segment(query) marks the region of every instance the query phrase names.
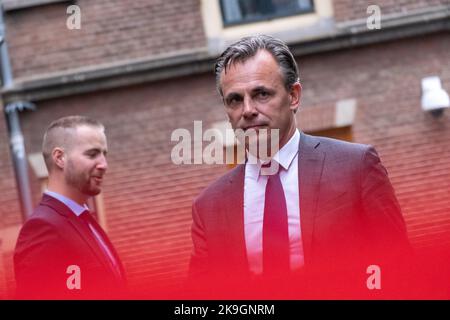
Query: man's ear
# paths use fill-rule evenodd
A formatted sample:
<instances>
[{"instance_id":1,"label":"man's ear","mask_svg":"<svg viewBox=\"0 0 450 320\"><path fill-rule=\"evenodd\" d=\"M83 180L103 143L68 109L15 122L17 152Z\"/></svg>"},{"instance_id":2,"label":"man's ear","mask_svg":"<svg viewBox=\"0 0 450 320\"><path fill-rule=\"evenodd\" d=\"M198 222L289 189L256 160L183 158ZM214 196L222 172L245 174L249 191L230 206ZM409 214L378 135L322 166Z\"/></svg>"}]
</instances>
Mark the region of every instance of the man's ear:
<instances>
[{"instance_id":1,"label":"man's ear","mask_svg":"<svg viewBox=\"0 0 450 320\"><path fill-rule=\"evenodd\" d=\"M61 169L63 169L65 166L65 162L66 158L65 155L65 151L61 148L57 147L52 150L52 154L51 154L54 164Z\"/></svg>"},{"instance_id":2,"label":"man's ear","mask_svg":"<svg viewBox=\"0 0 450 320\"><path fill-rule=\"evenodd\" d=\"M300 101L302 90L301 84L298 82L297 82L293 84L290 91L290 109L294 111L295 112L297 112L300 102Z\"/></svg>"}]
</instances>

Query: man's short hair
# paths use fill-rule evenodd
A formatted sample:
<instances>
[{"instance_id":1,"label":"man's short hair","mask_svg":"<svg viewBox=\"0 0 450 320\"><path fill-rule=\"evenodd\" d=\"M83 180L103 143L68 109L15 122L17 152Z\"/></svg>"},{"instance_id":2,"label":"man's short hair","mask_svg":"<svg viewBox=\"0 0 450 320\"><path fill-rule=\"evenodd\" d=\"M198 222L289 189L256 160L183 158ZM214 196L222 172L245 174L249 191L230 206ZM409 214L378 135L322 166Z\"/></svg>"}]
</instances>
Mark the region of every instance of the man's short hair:
<instances>
[{"instance_id":1,"label":"man's short hair","mask_svg":"<svg viewBox=\"0 0 450 320\"><path fill-rule=\"evenodd\" d=\"M221 96L223 96L220 84L220 79L222 71L226 71L229 66L237 62L244 62L248 59L256 55L259 50L267 50L274 58L280 67L285 84L286 89L290 90L293 84L299 81L299 74L297 65L295 60L287 45L282 41L269 35L257 35L255 36L245 37L231 45L223 52L217 60L215 65L216 85Z\"/></svg>"},{"instance_id":2,"label":"man's short hair","mask_svg":"<svg viewBox=\"0 0 450 320\"><path fill-rule=\"evenodd\" d=\"M103 124L98 121L88 117L84 116L74 115L76 116L67 116L56 120L51 123L47 128L43 137L42 152L47 169L49 172L53 165L52 156L52 152L56 147L60 147L67 150L70 148L71 143L70 134L67 130L73 130L81 126L88 126L98 128L104 130Z\"/></svg>"}]
</instances>

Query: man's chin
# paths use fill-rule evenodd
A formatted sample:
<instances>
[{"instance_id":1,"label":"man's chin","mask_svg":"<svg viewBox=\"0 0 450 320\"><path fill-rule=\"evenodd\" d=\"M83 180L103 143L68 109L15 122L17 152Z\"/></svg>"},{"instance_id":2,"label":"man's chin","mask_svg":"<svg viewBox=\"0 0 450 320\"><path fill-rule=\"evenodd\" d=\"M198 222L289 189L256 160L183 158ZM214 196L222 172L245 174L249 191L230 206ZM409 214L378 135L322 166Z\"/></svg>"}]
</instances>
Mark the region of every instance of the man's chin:
<instances>
[{"instance_id":1,"label":"man's chin","mask_svg":"<svg viewBox=\"0 0 450 320\"><path fill-rule=\"evenodd\" d=\"M97 188L93 189L83 190L83 192L85 195L92 196L96 196L101 193L101 189L100 188Z\"/></svg>"},{"instance_id":2,"label":"man's chin","mask_svg":"<svg viewBox=\"0 0 450 320\"><path fill-rule=\"evenodd\" d=\"M261 139L260 138L249 141L246 141L246 142L245 146L247 151L258 158L263 159L270 158L279 150L273 150L276 152L272 152L271 143L270 139L265 138Z\"/></svg>"}]
</instances>

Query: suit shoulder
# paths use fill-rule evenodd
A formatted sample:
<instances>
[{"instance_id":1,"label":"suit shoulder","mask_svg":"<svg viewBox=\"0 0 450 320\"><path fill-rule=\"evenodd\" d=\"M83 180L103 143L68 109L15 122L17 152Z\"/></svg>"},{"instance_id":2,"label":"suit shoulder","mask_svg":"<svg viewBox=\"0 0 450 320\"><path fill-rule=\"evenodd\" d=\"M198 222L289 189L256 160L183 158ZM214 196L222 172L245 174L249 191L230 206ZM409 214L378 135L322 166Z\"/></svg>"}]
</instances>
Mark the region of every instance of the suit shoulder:
<instances>
[{"instance_id":1,"label":"suit shoulder","mask_svg":"<svg viewBox=\"0 0 450 320\"><path fill-rule=\"evenodd\" d=\"M374 147L370 145L345 141L326 137L313 136L305 135L307 140L310 140L317 145L317 147L325 151L328 155L332 155L333 157L350 159L351 158L356 159L363 160L364 155L369 152L373 152L376 154Z\"/></svg>"},{"instance_id":2,"label":"suit shoulder","mask_svg":"<svg viewBox=\"0 0 450 320\"><path fill-rule=\"evenodd\" d=\"M62 222L64 218L54 209L50 207L45 205L39 204L33 212L31 216L27 219L24 225L25 227L27 224L40 225L44 225L56 227Z\"/></svg>"},{"instance_id":3,"label":"suit shoulder","mask_svg":"<svg viewBox=\"0 0 450 320\"><path fill-rule=\"evenodd\" d=\"M329 147L333 149L354 152L366 152L369 148L373 147L370 145L352 142L337 139L326 137L320 137L318 136L313 138L319 140L322 145Z\"/></svg>"},{"instance_id":4,"label":"suit shoulder","mask_svg":"<svg viewBox=\"0 0 450 320\"><path fill-rule=\"evenodd\" d=\"M209 202L217 197L220 197L227 193L229 189L233 187L232 181L236 181L239 176L243 175L245 166L241 164L230 170L212 182L204 189L200 193L194 200L193 202L197 204L203 202L206 198Z\"/></svg>"},{"instance_id":5,"label":"suit shoulder","mask_svg":"<svg viewBox=\"0 0 450 320\"><path fill-rule=\"evenodd\" d=\"M61 222L62 217L53 209L42 205L39 205L33 212L31 216L26 220L20 231L19 236L17 241L17 245L19 245L26 242L33 241L33 239L44 239L48 240L55 239L59 238L59 227L62 221Z\"/></svg>"}]
</instances>

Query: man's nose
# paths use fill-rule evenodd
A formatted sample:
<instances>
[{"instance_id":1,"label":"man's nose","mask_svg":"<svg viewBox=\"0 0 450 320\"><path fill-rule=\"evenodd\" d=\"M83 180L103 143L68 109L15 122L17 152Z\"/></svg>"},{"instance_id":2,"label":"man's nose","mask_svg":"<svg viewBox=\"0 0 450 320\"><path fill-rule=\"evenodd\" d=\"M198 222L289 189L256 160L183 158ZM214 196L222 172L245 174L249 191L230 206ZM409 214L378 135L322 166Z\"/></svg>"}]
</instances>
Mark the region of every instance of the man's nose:
<instances>
[{"instance_id":1,"label":"man's nose","mask_svg":"<svg viewBox=\"0 0 450 320\"><path fill-rule=\"evenodd\" d=\"M107 162L106 157L105 155L101 155L98 163L97 166L98 169L102 169L102 170L106 171L108 167L108 163Z\"/></svg>"},{"instance_id":2,"label":"man's nose","mask_svg":"<svg viewBox=\"0 0 450 320\"><path fill-rule=\"evenodd\" d=\"M254 102L250 97L245 97L243 103L243 117L245 118L249 118L257 116L258 112Z\"/></svg>"}]
</instances>

